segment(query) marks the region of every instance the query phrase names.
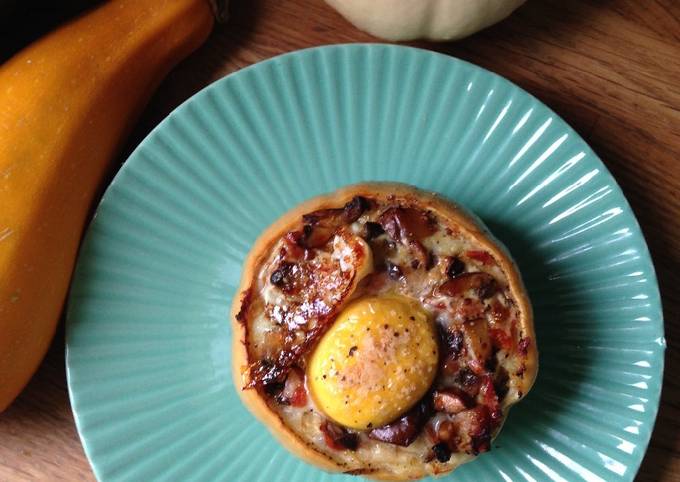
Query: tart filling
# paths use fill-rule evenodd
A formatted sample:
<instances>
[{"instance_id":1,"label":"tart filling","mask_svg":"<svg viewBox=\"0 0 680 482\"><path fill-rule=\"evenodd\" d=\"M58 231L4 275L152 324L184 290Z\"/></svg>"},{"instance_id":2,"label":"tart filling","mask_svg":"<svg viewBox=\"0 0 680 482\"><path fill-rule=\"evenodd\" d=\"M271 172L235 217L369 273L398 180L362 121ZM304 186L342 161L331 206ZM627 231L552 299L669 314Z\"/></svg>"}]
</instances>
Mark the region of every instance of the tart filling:
<instances>
[{"instance_id":1,"label":"tart filling","mask_svg":"<svg viewBox=\"0 0 680 482\"><path fill-rule=\"evenodd\" d=\"M401 185L358 185L316 201L317 209L293 211L265 234L251 254L243 281L241 298L235 302L235 326L242 336L235 338L235 374L247 405L258 399L260 419L267 410L287 436L296 439L297 452L315 451L314 459L326 458L325 468L383 478L404 479L446 472L488 450L510 407L527 393L535 378L537 357L530 306L516 269L506 252L493 240L476 219L442 199Z\"/></svg>"}]
</instances>

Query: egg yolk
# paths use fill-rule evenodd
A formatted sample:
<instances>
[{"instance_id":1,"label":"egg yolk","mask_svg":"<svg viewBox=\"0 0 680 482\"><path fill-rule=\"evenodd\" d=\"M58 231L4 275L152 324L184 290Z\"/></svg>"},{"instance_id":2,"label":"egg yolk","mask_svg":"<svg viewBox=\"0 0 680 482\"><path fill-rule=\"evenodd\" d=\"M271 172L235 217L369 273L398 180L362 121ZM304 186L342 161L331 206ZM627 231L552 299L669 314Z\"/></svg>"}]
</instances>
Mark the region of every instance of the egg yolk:
<instances>
[{"instance_id":1,"label":"egg yolk","mask_svg":"<svg viewBox=\"0 0 680 482\"><path fill-rule=\"evenodd\" d=\"M432 322L416 301L400 297L369 297L356 300L343 310L318 344L309 361L307 377L311 395L316 404L329 418L344 426L357 429L368 429L384 425L398 418L424 396L433 381L437 370L438 354L437 334Z\"/></svg>"}]
</instances>

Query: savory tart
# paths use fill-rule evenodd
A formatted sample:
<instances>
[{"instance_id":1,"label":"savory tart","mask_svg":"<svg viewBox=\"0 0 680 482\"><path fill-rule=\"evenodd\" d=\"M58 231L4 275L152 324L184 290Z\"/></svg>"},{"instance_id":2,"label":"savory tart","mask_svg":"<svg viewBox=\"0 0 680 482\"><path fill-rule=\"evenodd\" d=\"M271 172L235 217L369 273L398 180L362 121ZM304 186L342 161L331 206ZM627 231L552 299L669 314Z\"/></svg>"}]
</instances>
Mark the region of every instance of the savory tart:
<instances>
[{"instance_id":1,"label":"savory tart","mask_svg":"<svg viewBox=\"0 0 680 482\"><path fill-rule=\"evenodd\" d=\"M405 480L446 473L489 449L512 405L527 395L537 374L537 355L531 306L518 271L506 250L496 241L478 219L444 198L401 184L371 183L350 186L331 194L312 199L284 215L261 235L247 258L232 312L234 336L233 355L234 378L243 402L289 450L305 460L324 469L388 480Z\"/></svg>"}]
</instances>

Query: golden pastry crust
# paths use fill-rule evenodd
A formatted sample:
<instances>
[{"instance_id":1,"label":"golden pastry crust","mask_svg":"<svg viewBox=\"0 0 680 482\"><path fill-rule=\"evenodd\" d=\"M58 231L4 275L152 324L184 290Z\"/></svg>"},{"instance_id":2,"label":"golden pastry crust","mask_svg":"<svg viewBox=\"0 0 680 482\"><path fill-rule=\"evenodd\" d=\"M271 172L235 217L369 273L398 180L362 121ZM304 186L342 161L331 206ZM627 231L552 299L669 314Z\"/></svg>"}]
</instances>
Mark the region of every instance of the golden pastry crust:
<instances>
[{"instance_id":1,"label":"golden pastry crust","mask_svg":"<svg viewBox=\"0 0 680 482\"><path fill-rule=\"evenodd\" d=\"M342 472L347 470L330 456L320 451L311 443L304 440L284 423L280 415L270 407L261 392L255 389L244 389L244 373L253 361L249 359L247 343L247 320L243 320L244 312L246 317L251 288L263 265L269 257L276 243L289 231L299 228L304 214L323 209L330 209L342 206L357 196L383 201L398 202L427 209L449 224L455 225L463 234L492 255L504 274L519 314L518 325L522 332L531 340L535 340L532 308L517 267L507 251L491 234L478 219L462 208L436 194L423 191L404 184L372 182L348 186L329 194L319 196L302 203L282 216L262 233L251 249L245 261L240 285L233 302L231 314L233 335L233 376L239 395L246 406L289 451L309 463L328 471ZM534 383L538 367L538 353L535 343L531 343L526 349L526 356L521 380L517 380L518 396L511 400L507 397L502 401L503 417L501 423L506 420L508 408L526 395ZM364 472L354 470L350 472L379 480L411 480L430 475L424 464L420 471L415 470L406 477L384 470ZM453 455L445 470L435 475L442 475L475 457L463 453ZM500 431L500 427L494 433L494 437Z\"/></svg>"}]
</instances>

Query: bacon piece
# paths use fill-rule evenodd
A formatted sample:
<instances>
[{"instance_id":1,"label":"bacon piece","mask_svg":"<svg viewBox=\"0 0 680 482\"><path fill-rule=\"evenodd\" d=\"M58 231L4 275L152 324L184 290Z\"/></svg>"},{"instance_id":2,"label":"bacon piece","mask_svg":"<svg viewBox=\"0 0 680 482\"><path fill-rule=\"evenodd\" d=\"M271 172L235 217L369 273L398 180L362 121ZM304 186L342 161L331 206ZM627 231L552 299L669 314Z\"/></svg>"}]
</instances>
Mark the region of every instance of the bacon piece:
<instances>
[{"instance_id":1,"label":"bacon piece","mask_svg":"<svg viewBox=\"0 0 680 482\"><path fill-rule=\"evenodd\" d=\"M448 388L446 389L438 390L433 393L433 403L435 411L451 414L456 414L465 410L473 405L473 402L467 394L455 388Z\"/></svg>"},{"instance_id":2,"label":"bacon piece","mask_svg":"<svg viewBox=\"0 0 680 482\"><path fill-rule=\"evenodd\" d=\"M495 278L489 274L484 272L475 272L471 273L464 273L456 277L445 282L439 286L438 291L441 294L452 297L460 296L470 290L475 290L478 295L482 298L486 298L492 296L495 292L497 284Z\"/></svg>"},{"instance_id":3,"label":"bacon piece","mask_svg":"<svg viewBox=\"0 0 680 482\"><path fill-rule=\"evenodd\" d=\"M478 375L485 373L485 366L492 353L491 341L489 338L488 327L485 319L481 318L465 323L463 330L465 337L465 346L468 357L468 366Z\"/></svg>"},{"instance_id":4,"label":"bacon piece","mask_svg":"<svg viewBox=\"0 0 680 482\"><path fill-rule=\"evenodd\" d=\"M304 407L307 403L307 394L304 386L301 385L296 388L290 400L290 404L295 407Z\"/></svg>"},{"instance_id":5,"label":"bacon piece","mask_svg":"<svg viewBox=\"0 0 680 482\"><path fill-rule=\"evenodd\" d=\"M480 396L485 406L489 409L490 425L492 430L499 426L502 420L502 412L497 394L496 393L492 378L490 375L486 375L483 379L480 389Z\"/></svg>"},{"instance_id":6,"label":"bacon piece","mask_svg":"<svg viewBox=\"0 0 680 482\"><path fill-rule=\"evenodd\" d=\"M299 259L303 257L305 253L305 250L303 246L303 240L304 236L302 231L291 231L286 234L283 239L284 243L284 248L282 254L285 258L286 257L294 259Z\"/></svg>"},{"instance_id":7,"label":"bacon piece","mask_svg":"<svg viewBox=\"0 0 680 482\"><path fill-rule=\"evenodd\" d=\"M357 220L363 213L371 208L371 202L364 197L360 196L354 196L352 200L345 204L343 208L344 214L345 219L347 223L351 223Z\"/></svg>"},{"instance_id":8,"label":"bacon piece","mask_svg":"<svg viewBox=\"0 0 680 482\"><path fill-rule=\"evenodd\" d=\"M455 307L454 312L456 318L461 322L471 322L483 318L484 314L485 308L482 302L476 299L470 298L463 298L462 303L458 303Z\"/></svg>"},{"instance_id":9,"label":"bacon piece","mask_svg":"<svg viewBox=\"0 0 680 482\"><path fill-rule=\"evenodd\" d=\"M456 415L455 420L459 436L456 445L455 450L477 455L490 450L491 437L493 431L488 407L484 405L479 405L471 409L463 411Z\"/></svg>"},{"instance_id":10,"label":"bacon piece","mask_svg":"<svg viewBox=\"0 0 680 482\"><path fill-rule=\"evenodd\" d=\"M407 242L411 240L420 240L433 234L436 230L436 225L433 219L425 212L421 210L413 208L391 207L384 211L379 218L379 222L392 239L396 241Z\"/></svg>"},{"instance_id":11,"label":"bacon piece","mask_svg":"<svg viewBox=\"0 0 680 482\"><path fill-rule=\"evenodd\" d=\"M465 409L453 415L449 415L437 423L428 425L428 433L435 444L443 444L451 452L464 452L476 455L489 450L491 439L495 426L489 407L483 403L470 408ZM430 461L435 457L429 457Z\"/></svg>"},{"instance_id":12,"label":"bacon piece","mask_svg":"<svg viewBox=\"0 0 680 482\"><path fill-rule=\"evenodd\" d=\"M359 444L358 434L350 432L346 429L331 422L326 420L319 427L324 436L325 443L332 449L337 450L349 450L353 451L357 449Z\"/></svg>"},{"instance_id":13,"label":"bacon piece","mask_svg":"<svg viewBox=\"0 0 680 482\"><path fill-rule=\"evenodd\" d=\"M444 350L443 350L445 358L457 359L460 355L464 347L464 335L462 331L458 329L451 329L445 328L438 324L440 337Z\"/></svg>"},{"instance_id":14,"label":"bacon piece","mask_svg":"<svg viewBox=\"0 0 680 482\"><path fill-rule=\"evenodd\" d=\"M457 386L461 388L467 395L473 398L477 396L480 388L480 377L474 373L468 368L462 368L459 372L456 378L456 382Z\"/></svg>"},{"instance_id":15,"label":"bacon piece","mask_svg":"<svg viewBox=\"0 0 680 482\"><path fill-rule=\"evenodd\" d=\"M477 293L480 299L484 300L493 297L497 292L499 288L498 284L495 279L494 280L480 287Z\"/></svg>"},{"instance_id":16,"label":"bacon piece","mask_svg":"<svg viewBox=\"0 0 680 482\"><path fill-rule=\"evenodd\" d=\"M406 414L396 421L384 426L372 429L368 434L369 438L405 447L413 443L421 432L432 412L432 407L429 401L424 399Z\"/></svg>"},{"instance_id":17,"label":"bacon piece","mask_svg":"<svg viewBox=\"0 0 680 482\"><path fill-rule=\"evenodd\" d=\"M485 251L477 250L469 250L464 253L469 258L478 261L487 266L492 266L496 264L495 260L491 254Z\"/></svg>"},{"instance_id":18,"label":"bacon piece","mask_svg":"<svg viewBox=\"0 0 680 482\"><path fill-rule=\"evenodd\" d=\"M468 368L474 373L478 375L482 375L487 372L486 371L486 363L483 362L476 358L472 358L474 359L468 360Z\"/></svg>"},{"instance_id":19,"label":"bacon piece","mask_svg":"<svg viewBox=\"0 0 680 482\"><path fill-rule=\"evenodd\" d=\"M385 210L380 216L378 221L382 227L391 239L404 245L412 249L420 265L428 266L430 260L428 252L421 242L423 239L433 234L436 230L436 221L424 211L412 208L396 207L392 207Z\"/></svg>"},{"instance_id":20,"label":"bacon piece","mask_svg":"<svg viewBox=\"0 0 680 482\"><path fill-rule=\"evenodd\" d=\"M270 384L285 382L288 371L306 353L313 347L330 326L336 314L346 301L360 279L372 269L370 247L359 237L342 230L333 240L333 252L307 259L300 260L293 264L280 265L269 277L269 281L275 289L285 294L285 304L267 303L264 310L266 315L277 324L283 342L275 344L275 353L252 364L249 368L249 380L245 388L263 387ZM273 275L282 268L284 272L279 275Z\"/></svg>"},{"instance_id":21,"label":"bacon piece","mask_svg":"<svg viewBox=\"0 0 680 482\"><path fill-rule=\"evenodd\" d=\"M455 375L458 371L460 367L459 359L464 348L464 335L461 330L453 328L447 328L437 323L440 339L441 353L441 361L442 372L447 375Z\"/></svg>"},{"instance_id":22,"label":"bacon piece","mask_svg":"<svg viewBox=\"0 0 680 482\"><path fill-rule=\"evenodd\" d=\"M502 349L508 351L512 349L512 341L510 337L504 330L496 328L489 328L489 336L491 340L494 347L498 349Z\"/></svg>"},{"instance_id":23,"label":"bacon piece","mask_svg":"<svg viewBox=\"0 0 680 482\"><path fill-rule=\"evenodd\" d=\"M488 407L484 405L479 405L474 408L462 412L455 416L458 424L459 433L468 435L462 439L458 448L463 451L476 455L488 451L490 447L492 431L491 424L491 419Z\"/></svg>"},{"instance_id":24,"label":"bacon piece","mask_svg":"<svg viewBox=\"0 0 680 482\"><path fill-rule=\"evenodd\" d=\"M506 307L496 300L492 303L491 308L491 315L493 324L500 325L505 323L509 316L510 310Z\"/></svg>"},{"instance_id":25,"label":"bacon piece","mask_svg":"<svg viewBox=\"0 0 680 482\"><path fill-rule=\"evenodd\" d=\"M370 209L370 202L365 198L361 196L356 196L341 208L322 209L303 215L302 219L304 224L303 235L301 242L302 246L306 248L319 248L326 244L333 236L340 227L350 224L357 220L366 210Z\"/></svg>"},{"instance_id":26,"label":"bacon piece","mask_svg":"<svg viewBox=\"0 0 680 482\"><path fill-rule=\"evenodd\" d=\"M336 208L322 209L303 215L302 219L304 224L311 225L316 225L333 226L338 227L343 224L348 224L357 220L364 212L370 208L370 202L365 198L361 196L356 196L345 204L343 208Z\"/></svg>"}]
</instances>

